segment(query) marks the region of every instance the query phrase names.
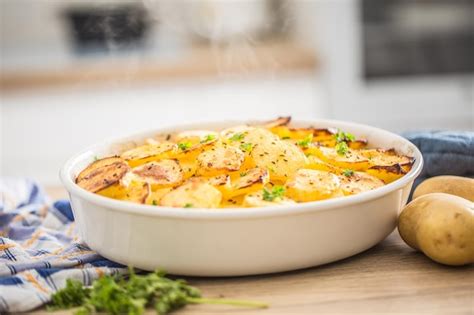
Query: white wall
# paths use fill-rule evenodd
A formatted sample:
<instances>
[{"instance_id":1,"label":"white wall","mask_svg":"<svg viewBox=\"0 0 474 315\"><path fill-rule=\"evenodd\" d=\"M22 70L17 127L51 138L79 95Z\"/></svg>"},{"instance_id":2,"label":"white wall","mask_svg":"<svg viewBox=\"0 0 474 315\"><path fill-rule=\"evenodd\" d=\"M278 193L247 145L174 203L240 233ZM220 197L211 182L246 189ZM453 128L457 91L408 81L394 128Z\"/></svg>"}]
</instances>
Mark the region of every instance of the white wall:
<instances>
[{"instance_id":1,"label":"white wall","mask_svg":"<svg viewBox=\"0 0 474 315\"><path fill-rule=\"evenodd\" d=\"M1 142L2 157L1 174L13 176L29 176L37 179L46 184L58 184L58 170L68 157L87 146L108 138L116 137L139 131L177 123L223 119L256 118L270 119L279 115L291 114L295 117L306 118L323 117L325 112L325 103L318 84L310 74L276 79L262 77L249 80L171 84L123 87L113 86L98 88L71 88L67 90L45 90L34 92L2 95L0 108Z\"/></svg>"}]
</instances>

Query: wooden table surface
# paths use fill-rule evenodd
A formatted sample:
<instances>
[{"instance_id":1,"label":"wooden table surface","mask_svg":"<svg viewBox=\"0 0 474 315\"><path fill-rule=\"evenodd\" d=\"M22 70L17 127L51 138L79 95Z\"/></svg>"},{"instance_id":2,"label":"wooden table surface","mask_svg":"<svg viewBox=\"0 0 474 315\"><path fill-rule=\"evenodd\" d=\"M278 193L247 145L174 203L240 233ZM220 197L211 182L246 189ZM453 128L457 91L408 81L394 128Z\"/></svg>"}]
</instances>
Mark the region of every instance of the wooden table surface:
<instances>
[{"instance_id":1,"label":"wooden table surface","mask_svg":"<svg viewBox=\"0 0 474 315\"><path fill-rule=\"evenodd\" d=\"M456 267L448 267L436 263L405 245L396 231L384 241L367 251L347 259L322 266L290 272L269 275L227 278L186 278L190 283L200 288L205 296L212 297L224 296L230 298L259 300L270 304L269 309L257 310L208 305L197 305L189 306L175 314L253 314L257 315L274 314L315 314L340 313L351 314L355 313L366 314L396 313L401 314L474 314L474 266ZM50 190L55 197L63 194L60 190ZM60 312L54 314L68 314L68 312ZM41 310L34 314L45 312Z\"/></svg>"}]
</instances>

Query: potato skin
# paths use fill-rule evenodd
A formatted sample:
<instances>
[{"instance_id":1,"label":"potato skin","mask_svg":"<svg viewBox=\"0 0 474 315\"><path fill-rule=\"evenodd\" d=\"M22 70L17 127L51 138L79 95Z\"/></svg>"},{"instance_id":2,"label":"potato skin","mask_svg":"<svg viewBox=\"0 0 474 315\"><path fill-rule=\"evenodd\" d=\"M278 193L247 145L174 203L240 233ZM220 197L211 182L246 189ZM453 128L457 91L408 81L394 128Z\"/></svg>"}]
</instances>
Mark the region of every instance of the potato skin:
<instances>
[{"instance_id":1,"label":"potato skin","mask_svg":"<svg viewBox=\"0 0 474 315\"><path fill-rule=\"evenodd\" d=\"M474 203L474 179L464 177L454 176L437 176L431 178L424 181L419 185L418 185L413 194L413 200L423 195L431 193L445 193L458 196L469 200Z\"/></svg>"},{"instance_id":2,"label":"potato skin","mask_svg":"<svg viewBox=\"0 0 474 315\"><path fill-rule=\"evenodd\" d=\"M419 197L408 204L403 210L399 218L398 227L400 235L405 242L413 248L421 251L427 256L435 261L443 264L456 266L474 263L474 204L468 200L457 196L441 193L433 193Z\"/></svg>"}]
</instances>

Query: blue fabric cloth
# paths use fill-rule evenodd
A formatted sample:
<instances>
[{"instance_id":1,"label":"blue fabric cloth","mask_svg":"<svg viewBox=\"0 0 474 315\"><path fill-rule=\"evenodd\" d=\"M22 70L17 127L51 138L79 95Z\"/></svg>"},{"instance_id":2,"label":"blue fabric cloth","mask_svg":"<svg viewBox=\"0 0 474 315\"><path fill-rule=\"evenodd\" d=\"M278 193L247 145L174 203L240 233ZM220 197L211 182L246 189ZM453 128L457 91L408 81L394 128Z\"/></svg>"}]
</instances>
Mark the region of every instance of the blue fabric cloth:
<instances>
[{"instance_id":1,"label":"blue fabric cloth","mask_svg":"<svg viewBox=\"0 0 474 315\"><path fill-rule=\"evenodd\" d=\"M429 132L413 132L405 133L404 136L419 148L424 158L424 167L419 177L415 182L415 186L425 179L430 177L444 175L452 175L468 177L474 177L474 132L470 131L433 131Z\"/></svg>"},{"instance_id":2,"label":"blue fabric cloth","mask_svg":"<svg viewBox=\"0 0 474 315\"><path fill-rule=\"evenodd\" d=\"M104 274L126 273L127 269L117 263L107 260L88 248L79 238L75 226L73 214L69 202L64 200L51 203L37 184L30 180L1 178L0 184L0 313L10 312L14 313L29 311L48 302L54 292L65 286L66 279L71 278L79 280L86 285L90 285L93 280Z\"/></svg>"}]
</instances>

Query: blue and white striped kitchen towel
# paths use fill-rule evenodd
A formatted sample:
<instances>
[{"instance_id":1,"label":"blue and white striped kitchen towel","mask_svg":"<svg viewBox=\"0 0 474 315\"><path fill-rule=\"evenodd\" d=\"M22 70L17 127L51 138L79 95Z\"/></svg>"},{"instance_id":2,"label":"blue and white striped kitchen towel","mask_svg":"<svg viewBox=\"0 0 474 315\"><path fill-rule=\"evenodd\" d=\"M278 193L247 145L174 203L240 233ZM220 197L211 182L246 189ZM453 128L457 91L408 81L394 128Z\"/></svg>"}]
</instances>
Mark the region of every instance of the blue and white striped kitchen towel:
<instances>
[{"instance_id":1,"label":"blue and white striped kitchen towel","mask_svg":"<svg viewBox=\"0 0 474 315\"><path fill-rule=\"evenodd\" d=\"M54 292L65 286L66 279L73 278L81 281L88 286L93 280L104 274L126 273L127 269L123 266L108 260L102 257L90 249L78 239L70 205L68 201L58 201L51 204L37 184L30 180L24 179L0 178L0 313L29 311L48 302Z\"/></svg>"}]
</instances>

